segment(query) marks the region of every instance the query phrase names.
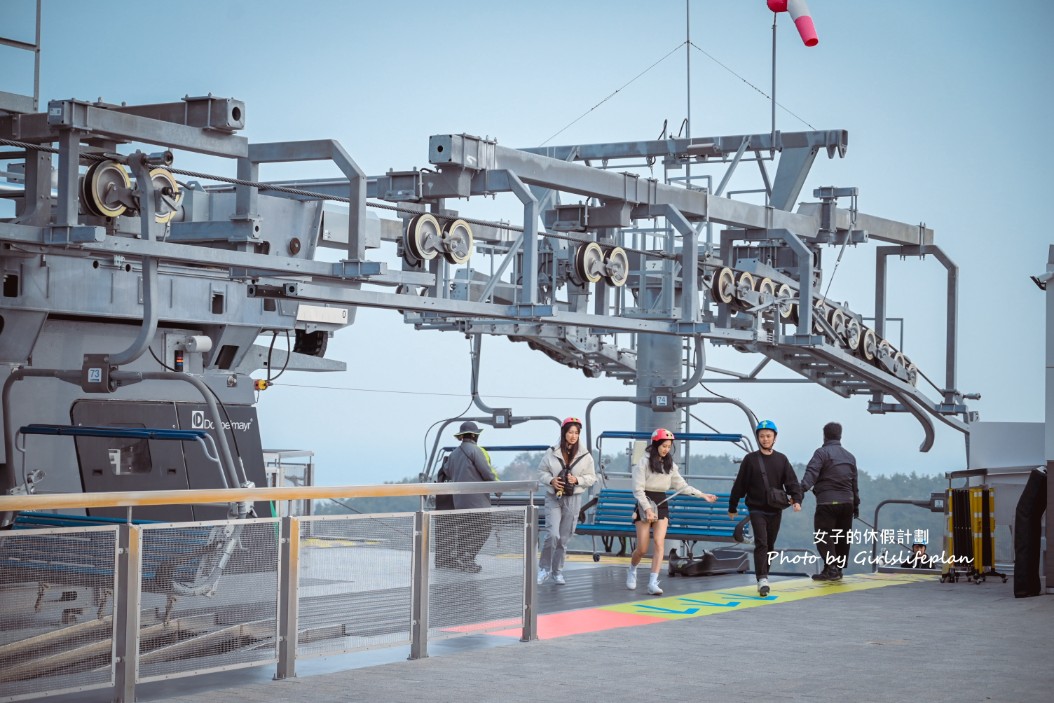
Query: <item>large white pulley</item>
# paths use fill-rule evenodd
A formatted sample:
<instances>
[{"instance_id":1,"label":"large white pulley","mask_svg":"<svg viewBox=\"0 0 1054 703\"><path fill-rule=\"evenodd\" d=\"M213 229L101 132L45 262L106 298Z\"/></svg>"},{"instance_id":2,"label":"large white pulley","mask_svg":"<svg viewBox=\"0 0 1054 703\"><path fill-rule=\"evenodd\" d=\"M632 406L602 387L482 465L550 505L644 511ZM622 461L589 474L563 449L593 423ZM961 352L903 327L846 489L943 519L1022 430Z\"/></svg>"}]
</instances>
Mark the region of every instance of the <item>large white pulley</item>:
<instances>
[{"instance_id":1,"label":"large white pulley","mask_svg":"<svg viewBox=\"0 0 1054 703\"><path fill-rule=\"evenodd\" d=\"M629 277L629 262L628 255L622 247L614 246L615 247L605 248L603 260L604 268L604 279L610 286L619 287L625 285Z\"/></svg>"},{"instance_id":2,"label":"large white pulley","mask_svg":"<svg viewBox=\"0 0 1054 703\"><path fill-rule=\"evenodd\" d=\"M916 365L906 357L904 358L905 364L905 371L908 383L913 386L917 386L918 382L919 372Z\"/></svg>"},{"instance_id":3,"label":"large white pulley","mask_svg":"<svg viewBox=\"0 0 1054 703\"><path fill-rule=\"evenodd\" d=\"M778 316L781 322L797 324L797 308L793 301L794 295L794 291L788 284L780 284L776 291L775 297L777 301Z\"/></svg>"},{"instance_id":4,"label":"large white pulley","mask_svg":"<svg viewBox=\"0 0 1054 703\"><path fill-rule=\"evenodd\" d=\"M405 248L417 260L426 261L434 259L443 249L442 242L443 234L442 229L437 219L432 214L422 213L412 218L408 224L404 241Z\"/></svg>"},{"instance_id":5,"label":"large white pulley","mask_svg":"<svg viewBox=\"0 0 1054 703\"><path fill-rule=\"evenodd\" d=\"M776 288L775 284L771 279L764 277L757 281L755 289L759 297L759 305L764 308L772 304L776 297ZM763 310L763 312L768 312L768 310Z\"/></svg>"},{"instance_id":6,"label":"large white pulley","mask_svg":"<svg viewBox=\"0 0 1054 703\"><path fill-rule=\"evenodd\" d=\"M835 333L837 339L844 339L845 335L846 321L846 317L843 311L838 308L831 308L829 315L828 321Z\"/></svg>"},{"instance_id":7,"label":"large white pulley","mask_svg":"<svg viewBox=\"0 0 1054 703\"><path fill-rule=\"evenodd\" d=\"M125 167L111 160L95 162L88 169L82 182L82 201L86 210L91 214L103 217L118 217L127 210L125 199L131 187L130 177Z\"/></svg>"},{"instance_id":8,"label":"large white pulley","mask_svg":"<svg viewBox=\"0 0 1054 703\"><path fill-rule=\"evenodd\" d=\"M715 272L710 288L711 294L711 298L717 303L730 304L734 300L735 294L735 275L732 269L726 267L722 267Z\"/></svg>"},{"instance_id":9,"label":"large white pulley","mask_svg":"<svg viewBox=\"0 0 1054 703\"><path fill-rule=\"evenodd\" d=\"M450 264L462 264L468 261L472 254L474 240L472 230L468 223L461 219L456 219L447 223L442 230L442 243L444 256Z\"/></svg>"},{"instance_id":10,"label":"large white pulley","mask_svg":"<svg viewBox=\"0 0 1054 703\"><path fill-rule=\"evenodd\" d=\"M595 242L590 242L579 247L575 256L575 270L580 279L586 282L595 283L605 274L604 253L600 245Z\"/></svg>"},{"instance_id":11,"label":"large white pulley","mask_svg":"<svg viewBox=\"0 0 1054 703\"><path fill-rule=\"evenodd\" d=\"M876 358L880 366L884 366L884 361L888 359L890 366L894 363L893 355L895 353L891 344L886 339L882 339L878 341L876 348Z\"/></svg>"},{"instance_id":12,"label":"large white pulley","mask_svg":"<svg viewBox=\"0 0 1054 703\"><path fill-rule=\"evenodd\" d=\"M893 354L893 367L892 371L894 375L900 375L906 369L908 362L907 357L902 352L896 351Z\"/></svg>"},{"instance_id":13,"label":"large white pulley","mask_svg":"<svg viewBox=\"0 0 1054 703\"><path fill-rule=\"evenodd\" d=\"M851 352L855 352L859 349L863 334L863 328L857 317L850 316L846 318L844 337L847 349Z\"/></svg>"},{"instance_id":14,"label":"large white pulley","mask_svg":"<svg viewBox=\"0 0 1054 703\"><path fill-rule=\"evenodd\" d=\"M877 353L877 336L871 328L864 327L858 350L859 355L866 361L870 363L874 363Z\"/></svg>"},{"instance_id":15,"label":"large white pulley","mask_svg":"<svg viewBox=\"0 0 1054 703\"><path fill-rule=\"evenodd\" d=\"M155 221L159 223L166 223L172 220L178 210L182 198L182 194L179 185L172 174L167 169L159 167L153 169L149 172L155 197Z\"/></svg>"},{"instance_id":16,"label":"large white pulley","mask_svg":"<svg viewBox=\"0 0 1054 703\"><path fill-rule=\"evenodd\" d=\"M820 302L814 306L813 313L813 321L812 325L814 334L824 335L825 331L824 328L818 320L819 317L827 320L829 308L826 303Z\"/></svg>"},{"instance_id":17,"label":"large white pulley","mask_svg":"<svg viewBox=\"0 0 1054 703\"><path fill-rule=\"evenodd\" d=\"M735 297L741 304L750 306L751 302L748 293L753 292L755 284L755 279L749 272L740 272L736 278L735 293Z\"/></svg>"}]
</instances>

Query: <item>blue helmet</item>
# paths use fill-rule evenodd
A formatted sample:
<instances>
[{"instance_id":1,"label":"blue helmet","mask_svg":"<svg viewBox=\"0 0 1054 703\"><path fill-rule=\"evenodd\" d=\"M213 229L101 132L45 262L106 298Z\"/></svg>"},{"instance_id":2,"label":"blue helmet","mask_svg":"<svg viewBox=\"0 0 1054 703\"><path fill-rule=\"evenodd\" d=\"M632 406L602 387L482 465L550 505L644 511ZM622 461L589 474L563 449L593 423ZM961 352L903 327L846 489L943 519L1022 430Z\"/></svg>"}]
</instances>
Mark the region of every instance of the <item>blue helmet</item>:
<instances>
[{"instance_id":1,"label":"blue helmet","mask_svg":"<svg viewBox=\"0 0 1054 703\"><path fill-rule=\"evenodd\" d=\"M778 434L778 430L774 422L770 420L763 420L758 423L755 430L755 435L762 430L771 430L774 434Z\"/></svg>"}]
</instances>

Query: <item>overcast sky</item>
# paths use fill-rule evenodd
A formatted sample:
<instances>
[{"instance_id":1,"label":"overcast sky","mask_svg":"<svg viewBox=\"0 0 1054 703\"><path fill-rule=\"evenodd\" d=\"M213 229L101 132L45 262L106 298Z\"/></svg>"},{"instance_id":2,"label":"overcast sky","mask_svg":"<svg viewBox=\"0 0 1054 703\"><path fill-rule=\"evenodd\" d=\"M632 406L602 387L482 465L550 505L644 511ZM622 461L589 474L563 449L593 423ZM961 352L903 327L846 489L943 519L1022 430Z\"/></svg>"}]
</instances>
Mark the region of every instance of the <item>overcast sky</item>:
<instances>
[{"instance_id":1,"label":"overcast sky","mask_svg":"<svg viewBox=\"0 0 1054 703\"><path fill-rule=\"evenodd\" d=\"M535 146L566 127L550 144L652 139L686 117L686 17L684 0L499 3L492 0L393 3L184 0L178 3L44 0L41 75L41 100L68 98L136 103L168 102L209 93L246 101L246 137L255 142L336 138L368 174L426 166L429 135L463 132L495 138L505 146ZM846 129L850 135L845 159L818 158L801 200L820 185L857 186L861 212L933 228L936 241L960 267L958 388L983 395L973 406L985 421L1043 421L1044 298L1027 276L1044 272L1051 238L1039 218L1050 186L1040 179L1048 160L1036 140L1050 130L1053 5L1036 0L1007 3L809 0L821 43L805 49L785 14L778 26L777 127L783 130ZM463 412L469 401L469 343L456 333L416 332L396 312L361 310L355 324L332 339L327 356L348 362L346 374L288 374L261 398L259 411L265 446L316 450L320 484L372 483L416 474L422 465L424 434L434 422ZM691 111L693 136L768 132L770 61L772 15L763 0L696 0L691 4ZM870 416L865 398L843 399L814 385L720 385L711 389L740 398L781 427L778 446L795 461L807 461L828 419L844 421L846 443L866 470L937 473L965 466L964 437L943 427L930 454L918 453L923 431L910 416ZM516 343L485 337L481 389L485 402L524 415L582 415L593 396L630 394L633 390L611 379L589 380ZM890 317L904 317L903 350L939 385L944 379L944 269L931 259L891 261ZM825 253L824 289L866 316L874 313L874 244L849 250L834 273L835 249ZM484 443L554 442L555 425L531 424L515 431L485 433ZM25 92L26 61L3 50L0 91ZM468 216L518 218L519 206L499 201L450 203ZM601 405L593 429L633 429L632 405ZM336 176L328 164L264 168L263 178ZM725 431L749 431L740 414L707 406L696 413ZM711 349L708 363L746 372L760 359ZM176 167L233 175L234 166L178 153ZM17 31L29 0L3 0L0 23Z\"/></svg>"}]
</instances>

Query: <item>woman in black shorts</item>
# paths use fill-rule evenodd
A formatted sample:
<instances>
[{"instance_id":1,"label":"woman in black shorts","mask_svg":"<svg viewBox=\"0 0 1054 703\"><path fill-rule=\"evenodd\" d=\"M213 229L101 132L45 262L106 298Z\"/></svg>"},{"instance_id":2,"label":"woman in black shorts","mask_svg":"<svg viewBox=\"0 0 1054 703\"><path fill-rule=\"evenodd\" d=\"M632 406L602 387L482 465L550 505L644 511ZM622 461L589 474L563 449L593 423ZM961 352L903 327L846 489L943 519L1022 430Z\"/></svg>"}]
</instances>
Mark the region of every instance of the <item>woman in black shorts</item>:
<instances>
[{"instance_id":1,"label":"woman in black shorts","mask_svg":"<svg viewBox=\"0 0 1054 703\"><path fill-rule=\"evenodd\" d=\"M699 497L711 503L716 501L716 496L691 487L680 474L672 456L673 433L660 427L653 433L650 444L632 471L633 492L637 502L633 516L637 537L626 579L627 589L635 590L637 585L636 570L648 549L650 540L654 539L654 544L647 593L660 596L663 592L659 586L658 577L664 559L664 541L668 524L668 512L667 491L674 490Z\"/></svg>"}]
</instances>

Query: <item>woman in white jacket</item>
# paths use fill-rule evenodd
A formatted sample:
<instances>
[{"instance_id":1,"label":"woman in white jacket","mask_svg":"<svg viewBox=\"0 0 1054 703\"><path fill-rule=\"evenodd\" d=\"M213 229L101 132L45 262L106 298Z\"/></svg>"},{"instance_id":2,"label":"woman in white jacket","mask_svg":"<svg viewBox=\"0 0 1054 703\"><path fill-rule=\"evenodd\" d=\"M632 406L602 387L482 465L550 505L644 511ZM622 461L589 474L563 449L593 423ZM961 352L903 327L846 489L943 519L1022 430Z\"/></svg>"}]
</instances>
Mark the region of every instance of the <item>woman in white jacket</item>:
<instances>
[{"instance_id":1,"label":"woman in white jacket","mask_svg":"<svg viewBox=\"0 0 1054 703\"><path fill-rule=\"evenodd\" d=\"M632 554L626 580L627 589L633 590L637 587L636 570L648 549L650 536L654 541L651 568L647 590L651 595L661 595L664 591L659 587L658 578L664 556L664 541L668 525L668 512L667 491L673 490L696 496L712 503L716 501L717 497L689 486L673 461L672 450L674 435L668 430L660 428L653 433L650 444L632 471L633 492L637 502L632 518L636 528L636 547Z\"/></svg>"},{"instance_id":2,"label":"woman in white jacket","mask_svg":"<svg viewBox=\"0 0 1054 703\"><path fill-rule=\"evenodd\" d=\"M561 443L551 447L545 452L539 468L539 482L545 491L545 511L547 535L542 547L537 582L541 584L551 577L556 584L562 585L566 583L563 570L567 544L573 533L580 507L582 495L596 480L593 458L580 440L582 424L578 418L570 417L561 422Z\"/></svg>"}]
</instances>

